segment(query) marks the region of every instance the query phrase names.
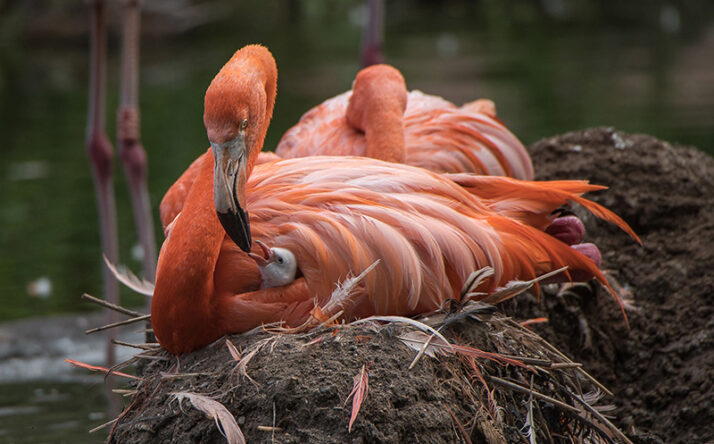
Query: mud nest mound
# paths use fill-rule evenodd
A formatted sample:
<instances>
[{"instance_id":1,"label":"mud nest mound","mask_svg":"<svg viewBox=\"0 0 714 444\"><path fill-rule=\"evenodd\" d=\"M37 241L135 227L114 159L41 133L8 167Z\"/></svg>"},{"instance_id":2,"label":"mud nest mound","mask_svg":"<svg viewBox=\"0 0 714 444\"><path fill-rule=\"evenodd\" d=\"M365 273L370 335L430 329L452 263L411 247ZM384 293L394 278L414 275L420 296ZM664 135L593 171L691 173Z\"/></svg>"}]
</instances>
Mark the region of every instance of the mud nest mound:
<instances>
[{"instance_id":1,"label":"mud nest mound","mask_svg":"<svg viewBox=\"0 0 714 444\"><path fill-rule=\"evenodd\" d=\"M714 268L714 159L695 148L676 146L645 135L631 135L608 128L597 128L567 134L537 142L529 148L538 179L588 178L592 183L607 185L610 189L587 196L621 215L640 236L645 246L640 247L608 226L580 213L588 230L587 237L601 248L604 268L631 294L632 309L627 311L631 327L628 331L614 302L606 297L574 300L543 298L543 305L532 311L524 310L518 316L547 315L551 323L538 325L533 329L580 363L614 392L616 423L632 436L640 436L643 442L701 443L714 441Z\"/></svg>"},{"instance_id":2,"label":"mud nest mound","mask_svg":"<svg viewBox=\"0 0 714 444\"><path fill-rule=\"evenodd\" d=\"M474 303L451 314L439 314L423 322L442 326L443 338L430 330L393 320L386 324L373 322L327 327L303 334L253 333L233 336L182 358L180 365L164 351L148 352L154 362L147 367L132 404L115 429L115 442L220 442L224 440L215 424L206 414L224 407L236 418L237 427L221 422L226 436L239 427L249 442L275 441L291 443L314 442L471 442L501 443L516 442L532 433L537 439L570 442L565 437L605 443L618 432L602 414L612 408L601 402L601 387L588 373L534 333L486 304ZM354 397L362 400L356 415Z\"/></svg>"},{"instance_id":3,"label":"mud nest mound","mask_svg":"<svg viewBox=\"0 0 714 444\"><path fill-rule=\"evenodd\" d=\"M714 334L713 297L714 241L714 160L694 149L673 146L647 136L630 135L602 127L540 141L530 148L539 179L586 179L612 188L589 196L623 216L643 239L643 248L622 234L582 213L589 239L599 245L610 277L628 297L629 331L613 298L591 284L547 288L540 299L526 293L493 309L477 304L448 313L424 321L431 326L442 326L443 339L417 326L396 322L324 327L304 334L257 333L233 336L177 360L161 350L144 351L146 366L109 438L114 442L226 442L215 421L203 411L227 409L248 442L529 442L531 433L540 442L626 442L607 418L634 442L649 443L706 442L714 439ZM519 321L547 317L549 322L522 326ZM355 398L366 388L359 410L353 419ZM230 418L224 418L223 427L230 434Z\"/></svg>"}]
</instances>

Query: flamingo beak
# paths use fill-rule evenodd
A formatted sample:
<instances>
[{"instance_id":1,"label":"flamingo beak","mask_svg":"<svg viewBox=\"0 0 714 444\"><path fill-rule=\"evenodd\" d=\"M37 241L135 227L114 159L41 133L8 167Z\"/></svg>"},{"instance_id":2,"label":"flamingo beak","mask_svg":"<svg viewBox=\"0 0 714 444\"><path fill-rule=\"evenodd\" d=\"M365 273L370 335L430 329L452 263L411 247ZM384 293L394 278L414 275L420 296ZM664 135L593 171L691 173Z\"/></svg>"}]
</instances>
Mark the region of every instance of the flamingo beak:
<instances>
[{"instance_id":1,"label":"flamingo beak","mask_svg":"<svg viewBox=\"0 0 714 444\"><path fill-rule=\"evenodd\" d=\"M211 143L214 157L214 203L219 220L229 237L245 252L250 252L252 243L250 232L249 219L246 207L245 186L247 178L247 162L245 138L245 133L241 132L236 138L223 144Z\"/></svg>"}]
</instances>

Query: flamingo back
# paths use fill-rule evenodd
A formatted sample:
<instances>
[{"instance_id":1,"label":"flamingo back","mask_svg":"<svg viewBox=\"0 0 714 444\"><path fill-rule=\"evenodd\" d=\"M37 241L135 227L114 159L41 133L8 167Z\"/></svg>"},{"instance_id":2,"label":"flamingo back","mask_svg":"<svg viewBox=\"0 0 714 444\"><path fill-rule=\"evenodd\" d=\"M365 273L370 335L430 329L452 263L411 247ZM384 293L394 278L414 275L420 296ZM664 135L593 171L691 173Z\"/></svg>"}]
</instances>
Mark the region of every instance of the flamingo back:
<instances>
[{"instance_id":1,"label":"flamingo back","mask_svg":"<svg viewBox=\"0 0 714 444\"><path fill-rule=\"evenodd\" d=\"M533 169L529 155L518 139L495 117L491 102L481 100L469 103L460 108L442 98L416 91L408 92L404 123L406 144L406 164L412 165L443 173L472 173L508 176L524 180L533 180ZM347 155L364 156L367 146L364 133L348 125L345 115L352 92L348 91L326 101L307 112L298 123L286 132L276 148L276 153L284 158L306 157L316 155Z\"/></svg>"}]
</instances>

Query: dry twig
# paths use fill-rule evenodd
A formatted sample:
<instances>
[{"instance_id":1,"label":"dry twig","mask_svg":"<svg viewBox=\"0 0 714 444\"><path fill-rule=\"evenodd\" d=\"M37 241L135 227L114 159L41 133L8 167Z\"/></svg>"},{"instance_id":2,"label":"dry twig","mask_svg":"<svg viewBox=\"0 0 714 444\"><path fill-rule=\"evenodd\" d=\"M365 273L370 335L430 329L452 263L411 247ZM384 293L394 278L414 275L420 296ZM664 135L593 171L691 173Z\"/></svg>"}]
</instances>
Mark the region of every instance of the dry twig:
<instances>
[{"instance_id":1,"label":"dry twig","mask_svg":"<svg viewBox=\"0 0 714 444\"><path fill-rule=\"evenodd\" d=\"M149 320L151 316L150 314L145 314L147 315L143 315L125 320L90 329L85 331L85 334L89 334L104 330L134 323L142 321Z\"/></svg>"},{"instance_id":2,"label":"dry twig","mask_svg":"<svg viewBox=\"0 0 714 444\"><path fill-rule=\"evenodd\" d=\"M503 386L522 393L529 394L552 404L564 410L574 413L578 413L578 409L574 407L556 399L538 392L506 380L493 376L488 376L489 380Z\"/></svg>"},{"instance_id":3,"label":"dry twig","mask_svg":"<svg viewBox=\"0 0 714 444\"><path fill-rule=\"evenodd\" d=\"M156 343L151 343L135 344L126 342L119 340L113 339L112 343L123 346L144 350L155 350L160 348L160 344Z\"/></svg>"},{"instance_id":4,"label":"dry twig","mask_svg":"<svg viewBox=\"0 0 714 444\"><path fill-rule=\"evenodd\" d=\"M118 421L119 418L115 418L98 426L89 430L88 433L93 433L102 429L113 424Z\"/></svg>"},{"instance_id":5,"label":"dry twig","mask_svg":"<svg viewBox=\"0 0 714 444\"><path fill-rule=\"evenodd\" d=\"M97 298L86 293L81 296L82 299L89 301L118 312L131 316L136 317L143 316L143 314L108 302L104 300Z\"/></svg>"}]
</instances>

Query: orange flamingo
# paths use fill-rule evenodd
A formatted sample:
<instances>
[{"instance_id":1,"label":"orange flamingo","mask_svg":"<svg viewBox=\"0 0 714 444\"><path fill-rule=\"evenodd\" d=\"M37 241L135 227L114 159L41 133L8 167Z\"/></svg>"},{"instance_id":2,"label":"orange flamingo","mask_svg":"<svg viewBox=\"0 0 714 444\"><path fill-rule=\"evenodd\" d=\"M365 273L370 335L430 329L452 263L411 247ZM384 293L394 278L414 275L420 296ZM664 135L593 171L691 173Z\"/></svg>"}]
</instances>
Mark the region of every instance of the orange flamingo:
<instances>
[{"instance_id":1,"label":"orange flamingo","mask_svg":"<svg viewBox=\"0 0 714 444\"><path fill-rule=\"evenodd\" d=\"M344 320L376 314L408 315L436 310L446 298L459 298L462 284L473 270L492 265L496 272L476 290L490 292L514 279L529 279L567 265L572 278L588 279L594 276L607 285L596 265L587 257L543 231L552 218L552 211L569 200L582 204L597 215L614 222L636 238L625 222L604 208L579 196L583 192L604 188L581 181L524 182L513 179L459 175L449 178L415 167L367 158L318 156L257 163L272 114L276 92L277 68L270 52L262 46L250 45L238 51L220 71L206 91L204 121L211 146L180 178L192 177L182 206L161 249L152 306L152 324L158 340L170 353L179 354L199 348L228 333L245 331L265 323L281 321L293 326L302 324L316 307L331 314L342 308ZM248 256L253 238L289 250L297 257L298 277L288 285L262 289L257 264ZM331 300L333 286L351 274L358 274L379 259L379 263L344 300ZM512 204L507 218L492 207ZM469 192L470 188L484 188L483 199Z\"/></svg>"},{"instance_id":2,"label":"orange flamingo","mask_svg":"<svg viewBox=\"0 0 714 444\"><path fill-rule=\"evenodd\" d=\"M373 65L358 72L352 89L328 100L305 113L297 124L287 131L276 148L276 153L283 158L304 157L314 155L357 155L410 164L438 172L458 173L463 172L514 177L523 180L533 180L533 170L530 158L522 144L495 115L495 105L489 100L481 99L467 104L460 108L441 98L416 91L408 92L401 72L388 65Z\"/></svg>"},{"instance_id":3,"label":"orange flamingo","mask_svg":"<svg viewBox=\"0 0 714 444\"><path fill-rule=\"evenodd\" d=\"M533 170L530 158L522 144L495 116L495 106L490 100L480 99L458 108L444 99L417 91L407 92L404 79L399 71L389 65L373 65L359 72L354 82L353 89L328 100L308 111L297 124L287 131L276 148L276 153L261 152L257 164L282 157L289 158L317 155L355 155L408 164L439 172L467 172L490 175L503 175L525 180L533 180ZM165 228L179 212L197 172L198 159L166 194L160 210L162 223Z\"/></svg>"}]
</instances>

